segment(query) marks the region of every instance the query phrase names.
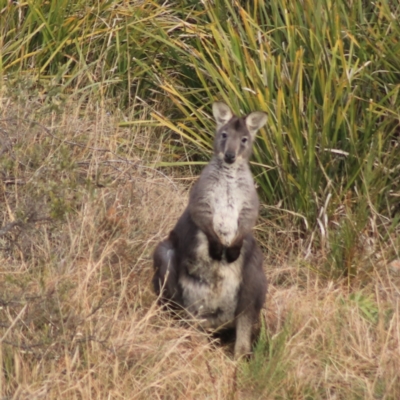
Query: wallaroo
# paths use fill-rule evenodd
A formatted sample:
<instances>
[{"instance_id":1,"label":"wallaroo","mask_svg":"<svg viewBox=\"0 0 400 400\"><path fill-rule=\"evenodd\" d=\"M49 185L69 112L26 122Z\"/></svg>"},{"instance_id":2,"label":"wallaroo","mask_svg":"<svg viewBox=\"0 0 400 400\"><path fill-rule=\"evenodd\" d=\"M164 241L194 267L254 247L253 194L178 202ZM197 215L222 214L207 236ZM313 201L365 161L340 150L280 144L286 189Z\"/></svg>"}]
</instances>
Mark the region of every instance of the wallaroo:
<instances>
[{"instance_id":1,"label":"wallaroo","mask_svg":"<svg viewBox=\"0 0 400 400\"><path fill-rule=\"evenodd\" d=\"M154 289L162 300L177 304L199 320L204 329L217 331L221 329L234 328L236 335L234 350L235 359L250 353L252 328L258 317L265 300L267 282L262 266L262 254L251 232L258 216L259 202L249 165L253 142L257 131L266 123L267 115L263 112L254 112L245 117L236 117L224 102L214 102L213 113L217 126L214 142L214 154L210 162L204 169L191 191L188 205L167 239L158 244L153 255L155 272L153 280Z\"/></svg>"}]
</instances>

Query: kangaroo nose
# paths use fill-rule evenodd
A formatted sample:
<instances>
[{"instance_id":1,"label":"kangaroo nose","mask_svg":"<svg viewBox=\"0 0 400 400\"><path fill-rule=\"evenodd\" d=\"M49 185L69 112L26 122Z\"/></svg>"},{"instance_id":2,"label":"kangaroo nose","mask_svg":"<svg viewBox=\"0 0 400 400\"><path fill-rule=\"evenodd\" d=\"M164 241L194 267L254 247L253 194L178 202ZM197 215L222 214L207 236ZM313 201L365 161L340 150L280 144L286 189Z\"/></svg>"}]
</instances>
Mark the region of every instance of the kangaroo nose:
<instances>
[{"instance_id":1,"label":"kangaroo nose","mask_svg":"<svg viewBox=\"0 0 400 400\"><path fill-rule=\"evenodd\" d=\"M225 163L226 162L230 164L232 164L234 162L236 157L235 153L230 152L226 152L224 156Z\"/></svg>"}]
</instances>

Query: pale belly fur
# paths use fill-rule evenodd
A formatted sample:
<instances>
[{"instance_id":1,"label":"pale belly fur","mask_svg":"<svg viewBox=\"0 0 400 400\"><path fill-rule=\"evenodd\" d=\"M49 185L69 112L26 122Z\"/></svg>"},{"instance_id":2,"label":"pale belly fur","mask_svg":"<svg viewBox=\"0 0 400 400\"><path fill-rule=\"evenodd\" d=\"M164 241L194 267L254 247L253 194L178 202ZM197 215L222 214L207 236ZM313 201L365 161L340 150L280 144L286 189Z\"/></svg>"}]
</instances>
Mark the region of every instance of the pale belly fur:
<instances>
[{"instance_id":1,"label":"pale belly fur","mask_svg":"<svg viewBox=\"0 0 400 400\"><path fill-rule=\"evenodd\" d=\"M214 329L232 326L235 315L237 304L238 293L242 279L241 271L242 261L242 255L234 262L228 264L225 260L219 261L213 260L209 257L208 244L208 240L202 232L198 232L198 245L196 261L190 267L189 273L196 275L196 279L190 276L182 276L180 280L185 308L194 316L200 320L202 325L206 329Z\"/></svg>"}]
</instances>

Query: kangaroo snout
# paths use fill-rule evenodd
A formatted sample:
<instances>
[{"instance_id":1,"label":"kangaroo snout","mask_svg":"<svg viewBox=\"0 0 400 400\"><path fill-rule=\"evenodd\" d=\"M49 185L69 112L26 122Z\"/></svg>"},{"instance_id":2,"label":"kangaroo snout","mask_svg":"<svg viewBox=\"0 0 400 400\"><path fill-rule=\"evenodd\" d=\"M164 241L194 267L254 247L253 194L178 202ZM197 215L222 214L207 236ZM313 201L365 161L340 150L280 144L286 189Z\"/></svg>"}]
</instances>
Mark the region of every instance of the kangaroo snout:
<instances>
[{"instance_id":1,"label":"kangaroo snout","mask_svg":"<svg viewBox=\"0 0 400 400\"><path fill-rule=\"evenodd\" d=\"M224 161L229 164L231 164L235 162L236 158L236 154L234 152L228 151L224 153Z\"/></svg>"}]
</instances>

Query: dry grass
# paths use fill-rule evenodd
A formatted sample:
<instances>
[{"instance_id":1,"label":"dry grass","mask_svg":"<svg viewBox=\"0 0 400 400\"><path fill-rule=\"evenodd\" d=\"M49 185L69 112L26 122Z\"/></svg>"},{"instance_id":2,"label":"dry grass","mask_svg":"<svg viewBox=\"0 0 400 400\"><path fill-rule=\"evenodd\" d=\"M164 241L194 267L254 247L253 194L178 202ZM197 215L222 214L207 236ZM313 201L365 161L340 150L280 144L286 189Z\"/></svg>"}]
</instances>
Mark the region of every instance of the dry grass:
<instances>
[{"instance_id":1,"label":"dry grass","mask_svg":"<svg viewBox=\"0 0 400 400\"><path fill-rule=\"evenodd\" d=\"M173 319L157 308L150 284L152 273L151 254L156 243L167 234L186 203L188 185L178 171L159 171L148 166L167 156L161 133L153 128L118 129L118 122L124 119L148 119L148 115L134 116L107 112L107 106L93 103L80 105L71 100L54 112L38 98L13 100L9 93L3 93L0 122L2 184L1 188L0 269L0 365L0 397L4 399L200 399L204 398L321 399L397 399L400 395L400 335L399 308L400 278L389 274L388 262L382 262L369 272L369 280L357 280L352 288L342 281L329 281L315 273L320 258L316 256L312 267L300 246L289 248L293 241L290 233L277 236L274 228L261 221L266 249L266 272L270 282L270 289L262 320L265 327L251 360L234 363L228 347L221 346L193 327Z\"/></svg>"}]
</instances>

